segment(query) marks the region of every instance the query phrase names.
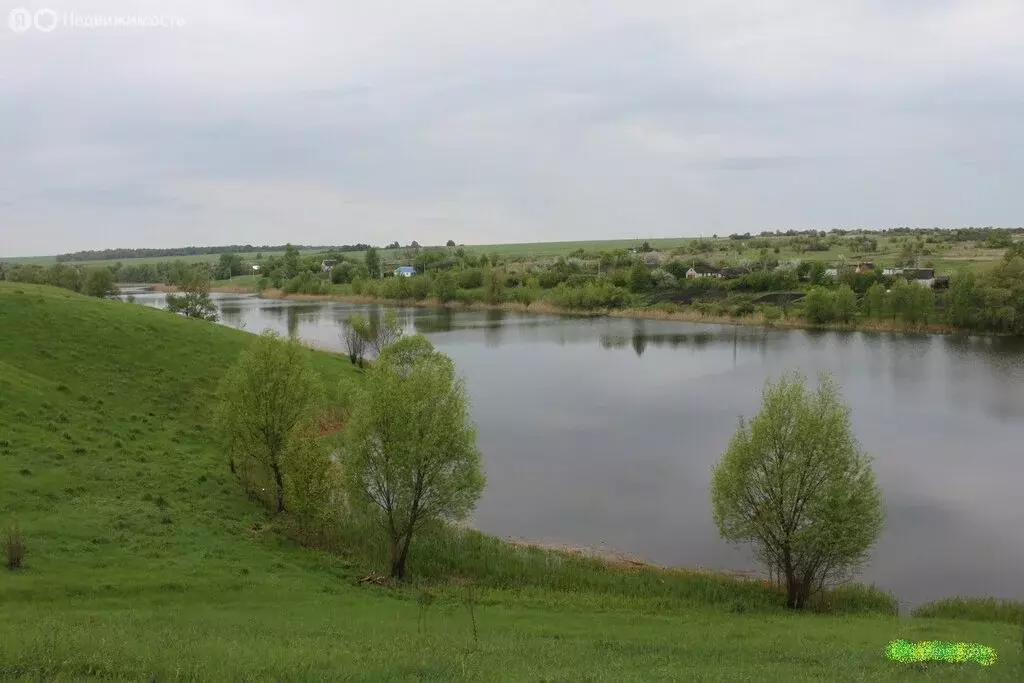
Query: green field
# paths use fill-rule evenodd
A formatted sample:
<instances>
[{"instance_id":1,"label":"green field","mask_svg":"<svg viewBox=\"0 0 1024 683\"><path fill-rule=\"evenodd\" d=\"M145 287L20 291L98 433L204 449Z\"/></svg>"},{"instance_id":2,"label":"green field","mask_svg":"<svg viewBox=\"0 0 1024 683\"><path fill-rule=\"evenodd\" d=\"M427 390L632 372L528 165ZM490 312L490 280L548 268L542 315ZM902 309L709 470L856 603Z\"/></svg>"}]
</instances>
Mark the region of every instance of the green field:
<instances>
[{"instance_id":1,"label":"green field","mask_svg":"<svg viewBox=\"0 0 1024 683\"><path fill-rule=\"evenodd\" d=\"M589 253L639 247L645 240L655 250L667 253L702 239L714 245L714 251L704 254L699 258L732 262L757 261L761 255L758 249L735 250L736 242L727 238L646 238L611 240L465 245L464 249L469 253L495 255L506 260L522 262L568 256L581 249ZM787 237L766 237L770 244L782 245L778 253L770 250L770 256L781 261L821 261L835 264L869 261L888 267L897 263L901 247L892 237L878 237L878 249L874 252L859 252L837 246L825 251L797 252L785 245ZM923 257L923 261L933 263L940 274L954 274L966 269L985 270L1001 258L1003 250L986 248L971 243L934 245L934 253ZM75 265L96 266L151 264L164 261L218 262L220 254L68 262ZM381 249L382 261L387 268L408 262L409 249ZM54 256L1 258L8 263L32 263L47 265L57 262ZM257 251L239 254L246 262L255 262ZM362 259L366 252L348 252L345 258ZM283 252L260 252L264 257L281 256ZM302 250L303 255L323 253L313 250Z\"/></svg>"},{"instance_id":2,"label":"green field","mask_svg":"<svg viewBox=\"0 0 1024 683\"><path fill-rule=\"evenodd\" d=\"M934 680L1021 681L1024 675L1020 628L1011 624L896 617L879 614L788 614L775 591L761 583L713 576L618 568L537 550L516 549L477 533L436 530L414 546L409 572L421 583L393 589L360 584L358 578L381 568L375 538L339 536L331 552L300 548L286 535L287 525L247 498L233 479L207 422L216 383L253 337L243 332L131 304L93 299L55 288L2 282L0 286L0 525L19 523L29 548L24 569L0 572L0 678L7 680L307 681L324 680L772 680ZM889 640L972 641L996 648L1000 658L994 666L890 663L883 654ZM331 389L362 379L340 356L310 350L310 358ZM476 638L461 588L448 586L459 575L476 581ZM843 603L846 609L878 610L885 601L861 593ZM425 588L437 596L419 629L417 598Z\"/></svg>"},{"instance_id":3,"label":"green field","mask_svg":"<svg viewBox=\"0 0 1024 683\"><path fill-rule=\"evenodd\" d=\"M216 263L220 258L220 254L202 254L200 255L172 256L141 258L70 261L64 262L70 265L84 265L89 267L102 266L112 266L117 263L125 265L134 265L153 264L166 261L181 261L189 263L203 262ZM0 258L0 261L15 263L32 263L42 265L50 265L57 263L56 256L38 256L40 257ZM285 253L281 251L269 251L265 252L244 252L239 255L247 261L255 261L257 254L262 254L263 258L274 256L281 256ZM308 254L317 252L307 250L301 253Z\"/></svg>"}]
</instances>

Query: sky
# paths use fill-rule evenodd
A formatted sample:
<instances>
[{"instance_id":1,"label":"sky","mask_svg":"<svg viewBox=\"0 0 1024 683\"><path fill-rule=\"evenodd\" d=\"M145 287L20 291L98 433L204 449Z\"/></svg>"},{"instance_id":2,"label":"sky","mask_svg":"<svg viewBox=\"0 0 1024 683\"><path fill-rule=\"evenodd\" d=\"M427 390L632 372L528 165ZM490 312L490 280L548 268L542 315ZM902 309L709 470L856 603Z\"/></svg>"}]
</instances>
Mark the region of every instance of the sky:
<instances>
[{"instance_id":1,"label":"sky","mask_svg":"<svg viewBox=\"0 0 1024 683\"><path fill-rule=\"evenodd\" d=\"M688 236L795 229L1024 225L1024 3L1019 0L628 0L175 0L1 0L0 27L0 256L42 255L85 249L233 244L445 243L490 243ZM160 19L157 26L82 26L91 17ZM29 25L17 23L21 8L29 11Z\"/></svg>"}]
</instances>

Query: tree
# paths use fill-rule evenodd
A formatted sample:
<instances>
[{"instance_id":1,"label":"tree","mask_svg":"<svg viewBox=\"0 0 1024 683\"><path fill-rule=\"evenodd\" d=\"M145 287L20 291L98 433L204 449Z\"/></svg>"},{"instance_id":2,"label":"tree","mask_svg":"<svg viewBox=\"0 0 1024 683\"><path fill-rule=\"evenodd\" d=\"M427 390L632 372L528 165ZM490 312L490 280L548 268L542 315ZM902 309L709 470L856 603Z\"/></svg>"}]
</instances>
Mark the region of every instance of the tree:
<instances>
[{"instance_id":1,"label":"tree","mask_svg":"<svg viewBox=\"0 0 1024 683\"><path fill-rule=\"evenodd\" d=\"M104 298L117 295L119 291L114 279L113 273L107 268L103 267L90 270L86 278L83 293L89 296Z\"/></svg>"},{"instance_id":2,"label":"tree","mask_svg":"<svg viewBox=\"0 0 1024 683\"><path fill-rule=\"evenodd\" d=\"M845 284L840 286L832 292L833 302L833 306L837 319L842 322L847 323L851 322L855 317L857 309L857 302L856 295L851 287Z\"/></svg>"},{"instance_id":3,"label":"tree","mask_svg":"<svg viewBox=\"0 0 1024 683\"><path fill-rule=\"evenodd\" d=\"M949 319L954 326L966 329L973 329L980 322L982 304L976 276L969 271L958 275L951 281L949 300L950 305L949 312Z\"/></svg>"},{"instance_id":4,"label":"tree","mask_svg":"<svg viewBox=\"0 0 1024 683\"><path fill-rule=\"evenodd\" d=\"M343 321L342 342L352 365L363 366L365 353L371 337L371 330L369 320L361 316L352 316Z\"/></svg>"},{"instance_id":5,"label":"tree","mask_svg":"<svg viewBox=\"0 0 1024 683\"><path fill-rule=\"evenodd\" d=\"M814 262L809 269L808 276L812 285L824 285L827 280L826 269L825 265L821 262Z\"/></svg>"},{"instance_id":6,"label":"tree","mask_svg":"<svg viewBox=\"0 0 1024 683\"><path fill-rule=\"evenodd\" d=\"M637 293L642 293L647 291L651 285L651 278L649 269L643 261L638 259L631 265L629 280L629 287L632 292Z\"/></svg>"},{"instance_id":7,"label":"tree","mask_svg":"<svg viewBox=\"0 0 1024 683\"><path fill-rule=\"evenodd\" d=\"M446 242L446 246L449 247L455 247L456 245L455 241L450 239Z\"/></svg>"},{"instance_id":8,"label":"tree","mask_svg":"<svg viewBox=\"0 0 1024 683\"><path fill-rule=\"evenodd\" d=\"M420 245L417 241L413 240L410 244L410 247L414 249L419 249Z\"/></svg>"},{"instance_id":9,"label":"tree","mask_svg":"<svg viewBox=\"0 0 1024 683\"><path fill-rule=\"evenodd\" d=\"M437 519L462 520L474 507L485 484L480 454L476 447L476 433L469 417L469 403L463 381L456 377L454 364L447 356L432 350L417 349L410 364L398 360L407 356L399 351L412 343L407 339L399 350L387 353L370 371L372 376L364 385L345 430L342 467L353 498L368 503L387 538L391 576L404 579L412 538L426 523Z\"/></svg>"},{"instance_id":10,"label":"tree","mask_svg":"<svg viewBox=\"0 0 1024 683\"><path fill-rule=\"evenodd\" d=\"M886 307L886 290L884 286L879 283L875 283L868 288L863 300L863 308L864 314L868 317L878 317L884 314Z\"/></svg>"},{"instance_id":11,"label":"tree","mask_svg":"<svg viewBox=\"0 0 1024 683\"><path fill-rule=\"evenodd\" d=\"M639 248L640 253L650 253L653 249L648 241L644 241Z\"/></svg>"},{"instance_id":12,"label":"tree","mask_svg":"<svg viewBox=\"0 0 1024 683\"><path fill-rule=\"evenodd\" d=\"M501 269L490 267L485 267L483 274L483 298L486 303L493 304L497 304L503 302L506 277L505 272Z\"/></svg>"},{"instance_id":13,"label":"tree","mask_svg":"<svg viewBox=\"0 0 1024 683\"><path fill-rule=\"evenodd\" d=\"M753 542L759 559L786 581L787 607L802 609L810 597L828 583L844 580L859 569L880 534L884 519L881 495L872 470L870 457L863 453L852 432L848 408L842 403L838 387L829 376L823 376L815 393L807 391L803 377L796 374L765 385L760 412L749 422L742 420L725 454L714 469L712 485L713 516L722 536L732 542Z\"/></svg>"},{"instance_id":14,"label":"tree","mask_svg":"<svg viewBox=\"0 0 1024 683\"><path fill-rule=\"evenodd\" d=\"M286 251L282 263L282 274L283 278L288 279L294 278L298 275L301 268L301 262L299 250L290 243L286 245Z\"/></svg>"},{"instance_id":15,"label":"tree","mask_svg":"<svg viewBox=\"0 0 1024 683\"><path fill-rule=\"evenodd\" d=\"M181 294L167 294L167 310L189 317L212 321L216 321L218 317L218 311L209 294L210 288L209 280L202 273L195 271L180 288Z\"/></svg>"},{"instance_id":16,"label":"tree","mask_svg":"<svg viewBox=\"0 0 1024 683\"><path fill-rule=\"evenodd\" d=\"M832 294L827 288L819 286L812 286L808 291L804 299L803 307L805 317L812 323L820 325L829 323L837 319L836 303Z\"/></svg>"},{"instance_id":17,"label":"tree","mask_svg":"<svg viewBox=\"0 0 1024 683\"><path fill-rule=\"evenodd\" d=\"M228 280L234 276L244 274L246 270L243 259L237 254L227 252L220 255L218 265L215 271L215 279L220 280Z\"/></svg>"},{"instance_id":18,"label":"tree","mask_svg":"<svg viewBox=\"0 0 1024 683\"><path fill-rule=\"evenodd\" d=\"M257 478L269 477L273 488L273 508L277 513L285 510L285 479L296 469L295 461L304 452L300 443L308 438L322 394L322 387L310 364L308 351L295 340L281 338L269 330L256 338L238 361L227 373L221 383L216 418L217 425L226 447L233 473L241 466Z\"/></svg>"},{"instance_id":19,"label":"tree","mask_svg":"<svg viewBox=\"0 0 1024 683\"><path fill-rule=\"evenodd\" d=\"M366 251L365 258L365 263L369 278L376 279L381 279L381 266L380 257L376 249L371 247Z\"/></svg>"},{"instance_id":20,"label":"tree","mask_svg":"<svg viewBox=\"0 0 1024 683\"><path fill-rule=\"evenodd\" d=\"M396 342L401 338L403 331L398 321L397 315L394 310L389 310L382 321L378 319L372 320L369 329L368 343L378 357L382 354L385 349Z\"/></svg>"},{"instance_id":21,"label":"tree","mask_svg":"<svg viewBox=\"0 0 1024 683\"><path fill-rule=\"evenodd\" d=\"M422 335L413 335L399 340L384 348L377 362L389 364L402 376L409 376L417 363L422 359L430 357L435 351L433 345Z\"/></svg>"},{"instance_id":22,"label":"tree","mask_svg":"<svg viewBox=\"0 0 1024 683\"><path fill-rule=\"evenodd\" d=\"M455 299L457 295L457 287L455 279L453 275L450 271L441 271L436 274L433 283L433 296L443 303L446 303Z\"/></svg>"}]
</instances>

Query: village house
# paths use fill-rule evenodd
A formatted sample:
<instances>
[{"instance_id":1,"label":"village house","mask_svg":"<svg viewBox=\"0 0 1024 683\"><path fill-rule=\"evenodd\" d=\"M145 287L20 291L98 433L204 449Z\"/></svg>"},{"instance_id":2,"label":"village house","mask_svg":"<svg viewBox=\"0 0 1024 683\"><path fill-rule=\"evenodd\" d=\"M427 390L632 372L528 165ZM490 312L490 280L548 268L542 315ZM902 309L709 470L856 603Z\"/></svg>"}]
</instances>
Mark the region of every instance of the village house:
<instances>
[{"instance_id":1,"label":"village house","mask_svg":"<svg viewBox=\"0 0 1024 683\"><path fill-rule=\"evenodd\" d=\"M329 260L323 260L321 266L323 272L330 272L333 267L337 264L337 261L328 259Z\"/></svg>"},{"instance_id":2,"label":"village house","mask_svg":"<svg viewBox=\"0 0 1024 683\"><path fill-rule=\"evenodd\" d=\"M719 279L724 276L720 270L710 266L700 265L695 265L686 271L686 279L697 279L710 277Z\"/></svg>"},{"instance_id":3,"label":"village house","mask_svg":"<svg viewBox=\"0 0 1024 683\"><path fill-rule=\"evenodd\" d=\"M398 266L394 272L394 276L409 277L413 276L416 272L414 267L408 266Z\"/></svg>"}]
</instances>

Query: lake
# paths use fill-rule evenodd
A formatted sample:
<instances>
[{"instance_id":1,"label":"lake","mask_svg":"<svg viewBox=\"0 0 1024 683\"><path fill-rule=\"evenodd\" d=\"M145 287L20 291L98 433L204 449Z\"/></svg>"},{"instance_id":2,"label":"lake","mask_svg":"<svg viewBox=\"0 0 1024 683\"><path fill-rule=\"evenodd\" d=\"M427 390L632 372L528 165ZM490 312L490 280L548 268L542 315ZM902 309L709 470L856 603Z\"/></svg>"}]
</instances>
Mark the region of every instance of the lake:
<instances>
[{"instance_id":1,"label":"lake","mask_svg":"<svg viewBox=\"0 0 1024 683\"><path fill-rule=\"evenodd\" d=\"M467 383L489 482L472 520L483 532L547 542L610 547L664 564L744 570L756 567L749 550L722 542L711 518L709 487L712 466L724 451L740 417L756 413L764 380L794 369L810 376L830 370L841 385L858 439L872 456L888 512L886 528L861 579L894 592L905 608L954 593L1024 599L1024 348L1022 341L901 334L815 332L610 318L569 318L493 312L454 312L443 309L398 308L406 333L422 333L453 359ZM256 333L268 328L299 337L321 348L341 350L340 325L352 313L379 314L384 308L343 303L264 300L251 295L214 294L224 323ZM137 293L136 303L163 307L165 294Z\"/></svg>"}]
</instances>

